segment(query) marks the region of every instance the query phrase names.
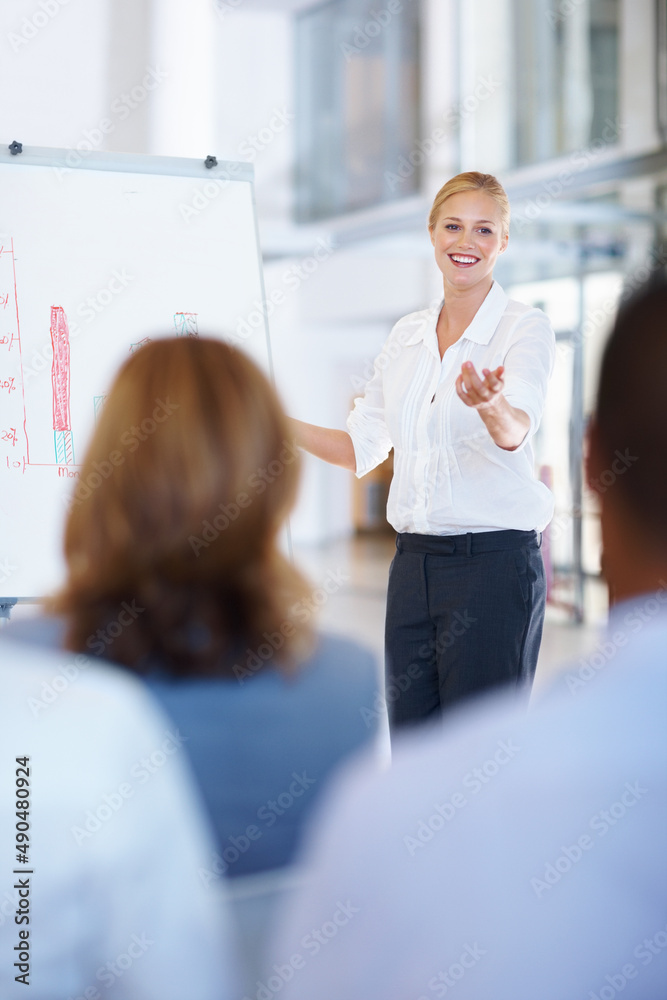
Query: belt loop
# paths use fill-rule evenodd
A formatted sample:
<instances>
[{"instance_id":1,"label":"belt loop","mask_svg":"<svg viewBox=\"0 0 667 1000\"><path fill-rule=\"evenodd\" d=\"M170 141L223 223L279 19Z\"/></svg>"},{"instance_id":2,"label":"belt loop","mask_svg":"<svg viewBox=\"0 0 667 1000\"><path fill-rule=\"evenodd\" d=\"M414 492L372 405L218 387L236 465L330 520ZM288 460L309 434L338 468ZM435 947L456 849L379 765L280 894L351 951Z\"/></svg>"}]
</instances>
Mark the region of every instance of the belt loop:
<instances>
[{"instance_id":1,"label":"belt loop","mask_svg":"<svg viewBox=\"0 0 667 1000\"><path fill-rule=\"evenodd\" d=\"M472 556L472 543L473 535L470 531L466 535L466 554L468 557Z\"/></svg>"},{"instance_id":2,"label":"belt loop","mask_svg":"<svg viewBox=\"0 0 667 1000\"><path fill-rule=\"evenodd\" d=\"M537 534L538 543L537 544L538 549L542 548L543 536L543 532L539 531Z\"/></svg>"},{"instance_id":3,"label":"belt loop","mask_svg":"<svg viewBox=\"0 0 667 1000\"><path fill-rule=\"evenodd\" d=\"M401 541L401 537L399 532L396 537L396 548L400 553L402 550Z\"/></svg>"}]
</instances>

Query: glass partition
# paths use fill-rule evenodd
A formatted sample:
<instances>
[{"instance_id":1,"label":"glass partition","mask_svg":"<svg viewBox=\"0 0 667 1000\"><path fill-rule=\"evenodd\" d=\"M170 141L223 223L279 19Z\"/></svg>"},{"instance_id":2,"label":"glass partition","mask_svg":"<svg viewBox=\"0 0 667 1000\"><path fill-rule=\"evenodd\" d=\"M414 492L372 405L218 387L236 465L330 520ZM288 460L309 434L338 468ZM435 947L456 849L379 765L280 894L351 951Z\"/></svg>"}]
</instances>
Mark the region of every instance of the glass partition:
<instances>
[{"instance_id":1,"label":"glass partition","mask_svg":"<svg viewBox=\"0 0 667 1000\"><path fill-rule=\"evenodd\" d=\"M618 72L619 0L516 0L512 5L514 44L514 167L546 161L587 146L596 139L606 139L614 129L618 135Z\"/></svg>"},{"instance_id":2,"label":"glass partition","mask_svg":"<svg viewBox=\"0 0 667 1000\"><path fill-rule=\"evenodd\" d=\"M295 209L296 221L306 222L394 200L419 190L419 156L415 154L418 131L418 110L419 4L392 0L380 6L371 0L336 0L296 16L296 75L297 139Z\"/></svg>"}]
</instances>

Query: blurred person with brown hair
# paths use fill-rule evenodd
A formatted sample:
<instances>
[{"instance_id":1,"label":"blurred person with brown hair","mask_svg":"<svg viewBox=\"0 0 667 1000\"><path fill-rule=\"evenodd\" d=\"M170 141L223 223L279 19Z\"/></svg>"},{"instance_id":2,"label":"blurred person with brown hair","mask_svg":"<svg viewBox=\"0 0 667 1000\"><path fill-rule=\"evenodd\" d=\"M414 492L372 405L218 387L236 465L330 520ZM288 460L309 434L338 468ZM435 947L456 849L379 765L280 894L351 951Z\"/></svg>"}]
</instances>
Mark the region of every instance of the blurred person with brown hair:
<instances>
[{"instance_id":1,"label":"blurred person with brown hair","mask_svg":"<svg viewBox=\"0 0 667 1000\"><path fill-rule=\"evenodd\" d=\"M193 766L218 837L219 853L211 861L210 875L238 875L286 865L292 858L305 818L339 760L373 737L378 717L368 712L377 697L376 671L371 656L349 641L316 634L312 623L317 608L340 583L336 570L314 591L280 551L277 539L297 494L299 461L278 396L260 370L242 353L215 338L156 339L131 356L118 373L95 430L73 495L65 532L66 582L49 607L63 633L58 642L69 650L95 653L142 675L172 719ZM9 638L27 630L18 624L5 630ZM35 623L27 627L28 637L36 638ZM53 620L47 627L54 642Z\"/></svg>"},{"instance_id":2,"label":"blurred person with brown hair","mask_svg":"<svg viewBox=\"0 0 667 1000\"><path fill-rule=\"evenodd\" d=\"M554 512L550 491L535 477L532 441L539 425L555 353L555 335L544 312L509 299L493 277L495 262L508 246L510 207L505 191L494 176L473 171L454 176L436 194L427 227L443 282L443 298L432 308L410 314L396 323L375 362L374 373L347 420L347 432L294 421L296 437L304 450L363 476L394 452L394 470L386 516L397 532L397 551L390 569L386 618L386 698L393 729L435 716L467 697L498 685L529 688L536 669L545 608L546 586L541 553L541 533Z\"/></svg>"}]
</instances>

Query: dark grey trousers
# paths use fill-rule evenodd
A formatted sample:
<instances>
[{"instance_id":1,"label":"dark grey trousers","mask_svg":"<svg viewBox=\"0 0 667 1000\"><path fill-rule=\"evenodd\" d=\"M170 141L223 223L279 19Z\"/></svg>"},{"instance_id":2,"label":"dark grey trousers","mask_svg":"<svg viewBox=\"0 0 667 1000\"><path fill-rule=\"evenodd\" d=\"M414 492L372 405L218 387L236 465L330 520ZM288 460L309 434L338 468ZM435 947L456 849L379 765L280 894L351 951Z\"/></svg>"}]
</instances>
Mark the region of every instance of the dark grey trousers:
<instances>
[{"instance_id":1,"label":"dark grey trousers","mask_svg":"<svg viewBox=\"0 0 667 1000\"><path fill-rule=\"evenodd\" d=\"M528 692L535 673L542 632L546 598L546 581L540 548L541 536L538 532L509 530L446 536L399 534L396 543L397 551L390 568L385 633L386 675L386 698L392 730L431 717L470 696L499 685L525 686Z\"/></svg>"}]
</instances>

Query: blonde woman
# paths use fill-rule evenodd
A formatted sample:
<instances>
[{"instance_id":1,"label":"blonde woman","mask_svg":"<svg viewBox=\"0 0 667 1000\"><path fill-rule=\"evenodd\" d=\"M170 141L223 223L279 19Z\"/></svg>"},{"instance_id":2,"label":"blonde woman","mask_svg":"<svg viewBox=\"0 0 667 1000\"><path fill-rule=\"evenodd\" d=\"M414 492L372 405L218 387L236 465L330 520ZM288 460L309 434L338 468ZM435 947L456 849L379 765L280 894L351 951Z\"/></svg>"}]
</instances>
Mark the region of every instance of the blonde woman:
<instances>
[{"instance_id":1,"label":"blonde woman","mask_svg":"<svg viewBox=\"0 0 667 1000\"><path fill-rule=\"evenodd\" d=\"M543 623L546 587L540 550L541 533L553 514L553 500L547 488L535 478L532 440L540 421L555 350L554 334L544 312L510 300L493 277L494 264L508 246L510 209L506 193L494 176L471 171L452 178L436 195L427 226L443 284L443 298L434 308L413 313L397 321L375 363L374 373L348 419L346 432L293 421L300 446L321 458L364 476L394 449L394 473L386 515L397 533L397 552L390 568L386 622L386 700L393 729L436 715L466 697L497 685L530 685L535 671Z\"/></svg>"}]
</instances>

